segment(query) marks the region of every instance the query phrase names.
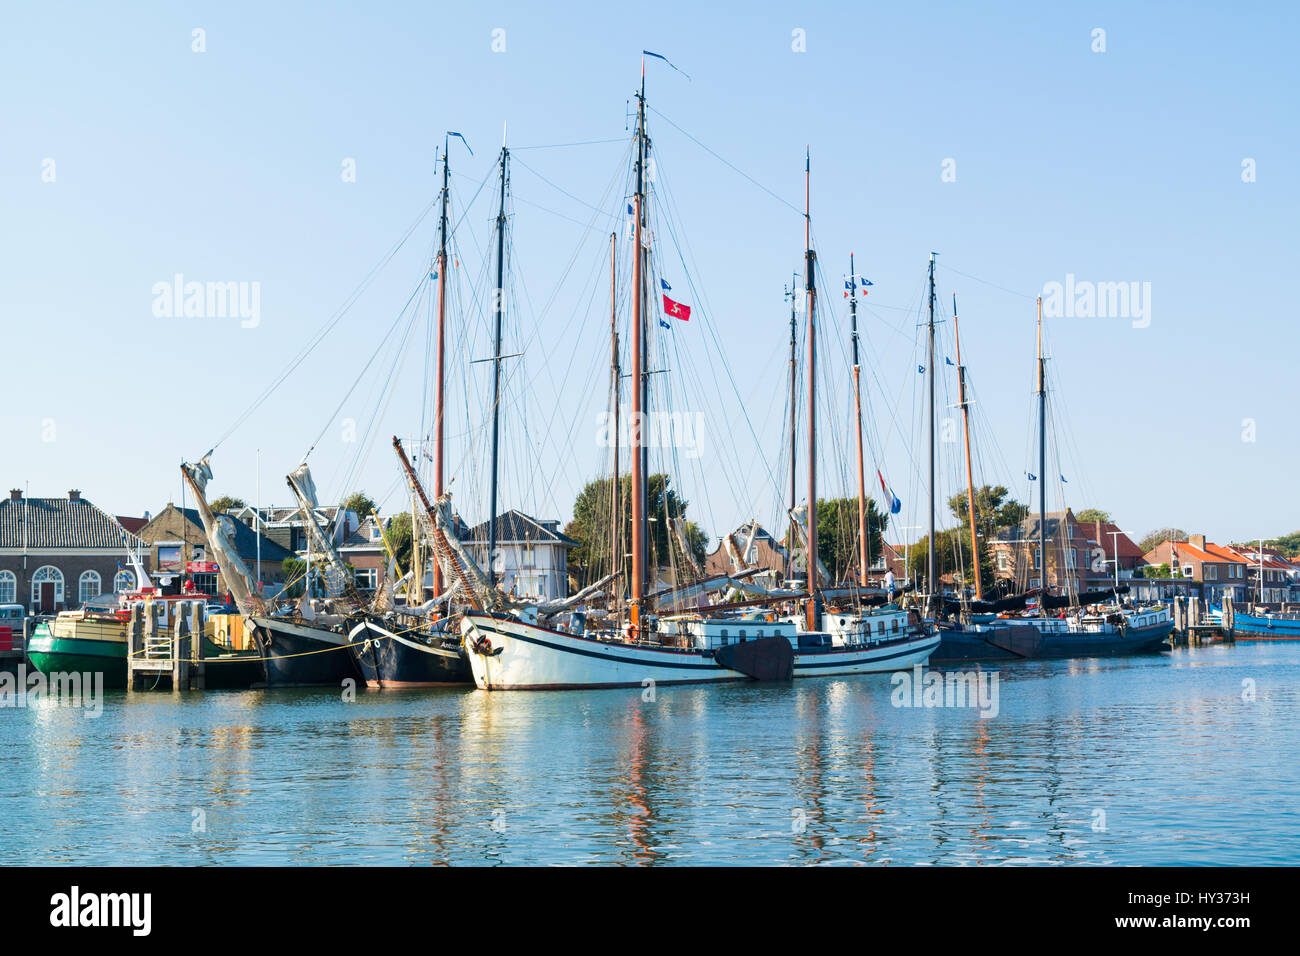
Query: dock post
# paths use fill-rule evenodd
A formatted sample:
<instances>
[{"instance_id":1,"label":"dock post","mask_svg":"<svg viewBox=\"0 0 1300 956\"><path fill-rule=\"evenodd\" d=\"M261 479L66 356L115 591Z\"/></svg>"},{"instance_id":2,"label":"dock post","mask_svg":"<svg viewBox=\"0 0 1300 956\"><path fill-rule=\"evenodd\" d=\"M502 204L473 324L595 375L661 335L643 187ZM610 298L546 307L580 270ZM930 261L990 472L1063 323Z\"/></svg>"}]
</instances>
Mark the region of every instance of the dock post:
<instances>
[{"instance_id":1,"label":"dock post","mask_svg":"<svg viewBox=\"0 0 1300 956\"><path fill-rule=\"evenodd\" d=\"M185 602L175 602L175 617L173 623L172 658L172 692L188 689L189 670L188 665L188 631Z\"/></svg>"},{"instance_id":2,"label":"dock post","mask_svg":"<svg viewBox=\"0 0 1300 956\"><path fill-rule=\"evenodd\" d=\"M190 629L190 638L194 661L194 688L198 690L206 690L205 636L204 615L204 603L196 600L191 602Z\"/></svg>"},{"instance_id":3,"label":"dock post","mask_svg":"<svg viewBox=\"0 0 1300 956\"><path fill-rule=\"evenodd\" d=\"M137 603L131 606L127 632L127 691L133 691L137 690L136 663L144 646L144 634L146 625L143 604Z\"/></svg>"}]
</instances>

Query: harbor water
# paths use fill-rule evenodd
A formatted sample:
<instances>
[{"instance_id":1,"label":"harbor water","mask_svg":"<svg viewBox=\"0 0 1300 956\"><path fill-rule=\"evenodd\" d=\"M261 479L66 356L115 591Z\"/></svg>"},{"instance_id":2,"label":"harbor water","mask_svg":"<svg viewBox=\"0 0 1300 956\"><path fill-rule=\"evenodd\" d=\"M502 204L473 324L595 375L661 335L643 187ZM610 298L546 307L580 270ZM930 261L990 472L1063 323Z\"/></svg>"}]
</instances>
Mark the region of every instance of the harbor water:
<instances>
[{"instance_id":1,"label":"harbor water","mask_svg":"<svg viewBox=\"0 0 1300 956\"><path fill-rule=\"evenodd\" d=\"M799 681L792 685L723 685L581 692L356 691L354 701L335 690L105 694L100 717L51 701L0 710L0 849L7 864L401 864L986 865L999 864L1300 864L1300 643L1260 643L1195 647L1147 657L1018 663L997 669L995 716L970 706L899 706L901 694L889 674Z\"/></svg>"}]
</instances>

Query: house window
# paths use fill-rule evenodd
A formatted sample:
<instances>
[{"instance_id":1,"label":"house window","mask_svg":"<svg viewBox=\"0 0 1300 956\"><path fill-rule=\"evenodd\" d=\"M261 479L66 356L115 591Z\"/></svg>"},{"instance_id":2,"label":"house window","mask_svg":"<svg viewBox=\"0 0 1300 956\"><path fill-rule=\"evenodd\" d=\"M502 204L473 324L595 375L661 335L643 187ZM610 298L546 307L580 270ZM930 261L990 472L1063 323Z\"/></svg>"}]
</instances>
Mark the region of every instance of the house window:
<instances>
[{"instance_id":1,"label":"house window","mask_svg":"<svg viewBox=\"0 0 1300 956\"><path fill-rule=\"evenodd\" d=\"M360 590L367 590L372 591L377 589L378 570L374 568L362 568L354 570L354 584Z\"/></svg>"},{"instance_id":2,"label":"house window","mask_svg":"<svg viewBox=\"0 0 1300 956\"><path fill-rule=\"evenodd\" d=\"M999 550L996 557L997 569L1000 571L1007 571L1009 567L1009 562L1007 552Z\"/></svg>"},{"instance_id":3,"label":"house window","mask_svg":"<svg viewBox=\"0 0 1300 956\"><path fill-rule=\"evenodd\" d=\"M1217 580L1217 565L1204 565L1204 579L1208 581L1213 580Z\"/></svg>"},{"instance_id":4,"label":"house window","mask_svg":"<svg viewBox=\"0 0 1300 956\"><path fill-rule=\"evenodd\" d=\"M16 577L11 571L0 571L0 604L11 604L16 602L16 585L17 581Z\"/></svg>"},{"instance_id":5,"label":"house window","mask_svg":"<svg viewBox=\"0 0 1300 956\"><path fill-rule=\"evenodd\" d=\"M62 573L58 568L46 565L38 569L32 577L31 588L31 601L34 606L39 606L41 602L41 585L46 584L53 584L53 600L56 605L64 601L64 578Z\"/></svg>"},{"instance_id":6,"label":"house window","mask_svg":"<svg viewBox=\"0 0 1300 956\"><path fill-rule=\"evenodd\" d=\"M1194 570L1192 565L1188 564L1183 566L1182 572L1184 577L1189 578L1194 578Z\"/></svg>"},{"instance_id":7,"label":"house window","mask_svg":"<svg viewBox=\"0 0 1300 956\"><path fill-rule=\"evenodd\" d=\"M134 572L127 570L121 570L114 576L113 588L115 592L129 591L135 588L135 577Z\"/></svg>"},{"instance_id":8,"label":"house window","mask_svg":"<svg viewBox=\"0 0 1300 956\"><path fill-rule=\"evenodd\" d=\"M1034 549L1034 563L1033 567L1036 571L1041 569L1041 562L1042 554L1041 549Z\"/></svg>"},{"instance_id":9,"label":"house window","mask_svg":"<svg viewBox=\"0 0 1300 956\"><path fill-rule=\"evenodd\" d=\"M99 573L93 570L87 570L80 575L78 586L78 602L83 605L92 598L100 594L101 590L101 579Z\"/></svg>"}]
</instances>

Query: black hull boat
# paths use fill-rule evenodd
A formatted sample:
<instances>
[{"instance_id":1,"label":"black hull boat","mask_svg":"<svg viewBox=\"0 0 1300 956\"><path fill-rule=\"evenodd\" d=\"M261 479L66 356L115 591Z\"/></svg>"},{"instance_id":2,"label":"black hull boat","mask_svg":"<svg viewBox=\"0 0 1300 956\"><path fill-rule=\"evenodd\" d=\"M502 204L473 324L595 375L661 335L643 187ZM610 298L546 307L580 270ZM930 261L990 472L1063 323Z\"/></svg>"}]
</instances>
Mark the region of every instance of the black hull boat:
<instances>
[{"instance_id":1,"label":"black hull boat","mask_svg":"<svg viewBox=\"0 0 1300 956\"><path fill-rule=\"evenodd\" d=\"M255 626L254 637L262 654L263 684L268 687L322 686L341 686L344 680L360 678L359 672L349 652L346 635L328 629L299 622L259 616L252 619Z\"/></svg>"},{"instance_id":2,"label":"black hull boat","mask_svg":"<svg viewBox=\"0 0 1300 956\"><path fill-rule=\"evenodd\" d=\"M458 633L447 633L444 622L408 629L393 621L372 617L353 622L348 635L348 649L366 684L371 687L392 688L410 688L473 685L474 679Z\"/></svg>"},{"instance_id":3,"label":"black hull boat","mask_svg":"<svg viewBox=\"0 0 1300 956\"><path fill-rule=\"evenodd\" d=\"M1166 621L1141 627L1130 627L1100 633L1087 631L1072 632L1045 630L1032 623L1021 623L991 628L987 636L989 644L1019 658L1030 659L1075 658L1117 656L1159 652L1168 649L1167 640L1173 629L1172 621Z\"/></svg>"},{"instance_id":4,"label":"black hull boat","mask_svg":"<svg viewBox=\"0 0 1300 956\"><path fill-rule=\"evenodd\" d=\"M1023 659L1023 655L1010 648L1000 646L989 639L996 626L992 626L976 629L940 624L937 631L941 642L929 660L931 664L967 662L1004 661Z\"/></svg>"}]
</instances>

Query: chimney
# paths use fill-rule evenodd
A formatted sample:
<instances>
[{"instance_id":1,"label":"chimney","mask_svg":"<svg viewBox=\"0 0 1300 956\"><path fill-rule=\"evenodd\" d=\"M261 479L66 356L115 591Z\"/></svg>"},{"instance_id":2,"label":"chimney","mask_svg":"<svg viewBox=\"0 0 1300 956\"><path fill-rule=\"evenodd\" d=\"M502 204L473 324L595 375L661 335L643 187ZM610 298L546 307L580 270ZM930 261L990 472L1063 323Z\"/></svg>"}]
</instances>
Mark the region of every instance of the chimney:
<instances>
[{"instance_id":1,"label":"chimney","mask_svg":"<svg viewBox=\"0 0 1300 956\"><path fill-rule=\"evenodd\" d=\"M68 497L70 501L81 501L81 493L79 489L72 489L68 491Z\"/></svg>"},{"instance_id":2,"label":"chimney","mask_svg":"<svg viewBox=\"0 0 1300 956\"><path fill-rule=\"evenodd\" d=\"M1188 542L1194 547L1204 551L1206 550L1206 543L1204 534L1194 534L1189 535Z\"/></svg>"},{"instance_id":3,"label":"chimney","mask_svg":"<svg viewBox=\"0 0 1300 956\"><path fill-rule=\"evenodd\" d=\"M10 489L10 501L21 501L23 496L22 489Z\"/></svg>"}]
</instances>

